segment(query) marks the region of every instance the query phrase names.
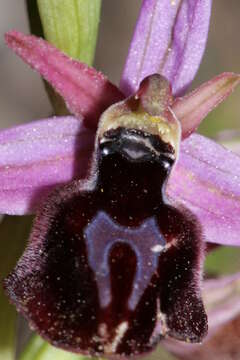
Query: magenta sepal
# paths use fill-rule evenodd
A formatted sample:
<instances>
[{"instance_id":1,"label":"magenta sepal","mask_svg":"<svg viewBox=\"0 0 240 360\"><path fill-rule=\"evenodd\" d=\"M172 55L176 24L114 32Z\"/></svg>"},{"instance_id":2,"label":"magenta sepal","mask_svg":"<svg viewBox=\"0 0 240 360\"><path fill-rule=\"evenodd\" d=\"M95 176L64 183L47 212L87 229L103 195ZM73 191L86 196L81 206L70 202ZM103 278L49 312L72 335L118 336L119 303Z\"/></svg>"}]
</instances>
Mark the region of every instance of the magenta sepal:
<instances>
[{"instance_id":1,"label":"magenta sepal","mask_svg":"<svg viewBox=\"0 0 240 360\"><path fill-rule=\"evenodd\" d=\"M0 138L0 212L9 214L20 215L34 212L39 205L39 203L56 185L70 181L74 177L82 178L86 173L88 161L92 151L95 133L84 126L82 121L69 116L70 117L60 117L37 121L32 123L1 131Z\"/></svg>"},{"instance_id":2,"label":"magenta sepal","mask_svg":"<svg viewBox=\"0 0 240 360\"><path fill-rule=\"evenodd\" d=\"M158 73L168 78L173 88L174 96L184 92L193 79L197 71L203 55L207 39L211 9L211 0L144 0L142 6L128 55L123 73L120 87L123 92L128 95L136 91L142 79L151 74Z\"/></svg>"},{"instance_id":3,"label":"magenta sepal","mask_svg":"<svg viewBox=\"0 0 240 360\"><path fill-rule=\"evenodd\" d=\"M231 245L240 246L240 240L239 236L240 230L240 224L239 220L240 214L240 157L211 140L197 134L193 134L181 144L180 157L171 177L168 186L168 194L174 200L183 204L193 212L198 218L203 227L203 231L206 241L226 245Z\"/></svg>"}]
</instances>

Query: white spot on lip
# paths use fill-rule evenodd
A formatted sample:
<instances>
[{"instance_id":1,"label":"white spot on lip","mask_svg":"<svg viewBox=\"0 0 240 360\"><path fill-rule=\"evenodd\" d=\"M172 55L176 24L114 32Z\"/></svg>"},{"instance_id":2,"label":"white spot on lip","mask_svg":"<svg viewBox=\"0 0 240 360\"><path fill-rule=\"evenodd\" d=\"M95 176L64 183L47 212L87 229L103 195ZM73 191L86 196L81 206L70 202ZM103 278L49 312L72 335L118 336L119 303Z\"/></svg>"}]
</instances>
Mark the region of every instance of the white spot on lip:
<instances>
[{"instance_id":1,"label":"white spot on lip","mask_svg":"<svg viewBox=\"0 0 240 360\"><path fill-rule=\"evenodd\" d=\"M160 252L168 250L170 247L175 245L175 240L173 240L169 243L168 243L164 246L160 244L154 245L155 246L151 247L151 251L154 253L160 253Z\"/></svg>"},{"instance_id":2,"label":"white spot on lip","mask_svg":"<svg viewBox=\"0 0 240 360\"><path fill-rule=\"evenodd\" d=\"M156 321L156 325L153 331L150 339L150 343L154 343L156 339L158 339L161 334L164 337L168 334L169 330L168 326L167 325L167 319L166 315L162 312L161 313L160 303L160 299L157 299L157 308Z\"/></svg>"},{"instance_id":3,"label":"white spot on lip","mask_svg":"<svg viewBox=\"0 0 240 360\"><path fill-rule=\"evenodd\" d=\"M158 245L153 246L151 249L152 252L156 253L160 253L164 248L165 247L160 244L156 244Z\"/></svg>"},{"instance_id":4,"label":"white spot on lip","mask_svg":"<svg viewBox=\"0 0 240 360\"><path fill-rule=\"evenodd\" d=\"M115 331L115 336L111 342L107 342L103 347L104 351L104 353L111 354L115 353L117 349L117 347L120 343L124 336L128 328L128 322L126 321L119 324ZM99 327L99 335L104 338L107 339L108 336L107 327L105 323L101 323Z\"/></svg>"}]
</instances>

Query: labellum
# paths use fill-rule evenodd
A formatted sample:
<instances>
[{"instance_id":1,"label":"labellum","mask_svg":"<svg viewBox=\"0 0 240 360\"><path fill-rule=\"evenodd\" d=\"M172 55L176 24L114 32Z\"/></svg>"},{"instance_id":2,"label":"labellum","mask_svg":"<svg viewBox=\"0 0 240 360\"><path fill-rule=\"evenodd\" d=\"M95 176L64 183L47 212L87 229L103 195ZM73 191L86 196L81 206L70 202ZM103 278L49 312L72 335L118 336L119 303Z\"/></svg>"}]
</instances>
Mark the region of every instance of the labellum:
<instances>
[{"instance_id":1,"label":"labellum","mask_svg":"<svg viewBox=\"0 0 240 360\"><path fill-rule=\"evenodd\" d=\"M201 262L203 255L203 244L201 230L196 218L186 209L170 203L166 197L165 188L169 176L177 159L181 132L179 122L171 111L172 97L169 83L159 75L152 75L144 80L135 95L109 108L101 117L95 143L95 149L88 178L84 181L78 180L56 190L39 209L28 247L14 270L5 281L5 288L11 300L39 333L54 345L73 352L96 356L126 357L143 354L153 349L160 339L167 336L190 342L200 342L207 332L207 320L200 294Z\"/></svg>"}]
</instances>

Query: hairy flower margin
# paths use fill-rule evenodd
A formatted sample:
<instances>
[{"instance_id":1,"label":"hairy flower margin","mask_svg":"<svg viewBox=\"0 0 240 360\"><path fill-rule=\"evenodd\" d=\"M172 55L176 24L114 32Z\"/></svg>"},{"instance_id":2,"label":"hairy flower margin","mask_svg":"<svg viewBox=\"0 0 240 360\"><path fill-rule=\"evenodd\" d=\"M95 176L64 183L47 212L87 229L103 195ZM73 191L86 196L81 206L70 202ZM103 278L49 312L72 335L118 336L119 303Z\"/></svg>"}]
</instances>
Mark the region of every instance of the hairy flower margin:
<instances>
[{"instance_id":1,"label":"hairy flower margin","mask_svg":"<svg viewBox=\"0 0 240 360\"><path fill-rule=\"evenodd\" d=\"M11 48L46 79L65 100L67 107L74 116L47 119L0 132L0 177L1 181L0 196L0 213L15 214L19 215L34 212L47 195L55 186L84 176L91 156L98 120L101 113L111 105L136 91L142 79L153 73L161 73L171 82L175 99L171 107L182 126L182 140L179 160L169 181L167 190L169 197L189 208L198 218L201 223L206 242L239 246L239 230L240 158L211 140L193 133L205 116L231 93L240 80L239 75L228 73L221 74L187 95L182 95L193 79L199 66L206 42L212 1L203 0L170 1L144 0L123 73L119 90L101 74L94 69L69 58L44 40L12 31L6 35L6 43Z\"/></svg>"}]
</instances>

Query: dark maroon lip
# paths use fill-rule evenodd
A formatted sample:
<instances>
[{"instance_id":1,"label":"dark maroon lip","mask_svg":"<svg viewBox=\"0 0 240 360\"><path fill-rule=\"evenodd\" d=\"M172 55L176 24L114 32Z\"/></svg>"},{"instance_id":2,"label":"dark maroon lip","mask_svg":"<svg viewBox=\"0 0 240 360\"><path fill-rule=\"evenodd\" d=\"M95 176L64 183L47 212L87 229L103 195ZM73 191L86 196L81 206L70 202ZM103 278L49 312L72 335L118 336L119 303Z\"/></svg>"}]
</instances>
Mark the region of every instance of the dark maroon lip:
<instances>
[{"instance_id":1,"label":"dark maroon lip","mask_svg":"<svg viewBox=\"0 0 240 360\"><path fill-rule=\"evenodd\" d=\"M200 227L194 216L184 208L179 209L166 200L165 186L174 162L166 154L173 155L172 148L161 140L138 130L120 128L104 135L108 141L96 146L91 178L83 187L78 180L54 192L40 210L37 216L28 247L14 270L5 280L5 288L8 295L17 308L40 334L54 345L73 352L96 356L126 357L141 355L151 351L161 339L167 335L180 340L191 342L200 342L207 332L207 319L200 295L201 263L203 255L203 241ZM137 161L126 156L126 149L133 151ZM146 138L151 149L141 143ZM154 150L154 156L148 156Z\"/></svg>"}]
</instances>

